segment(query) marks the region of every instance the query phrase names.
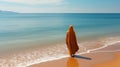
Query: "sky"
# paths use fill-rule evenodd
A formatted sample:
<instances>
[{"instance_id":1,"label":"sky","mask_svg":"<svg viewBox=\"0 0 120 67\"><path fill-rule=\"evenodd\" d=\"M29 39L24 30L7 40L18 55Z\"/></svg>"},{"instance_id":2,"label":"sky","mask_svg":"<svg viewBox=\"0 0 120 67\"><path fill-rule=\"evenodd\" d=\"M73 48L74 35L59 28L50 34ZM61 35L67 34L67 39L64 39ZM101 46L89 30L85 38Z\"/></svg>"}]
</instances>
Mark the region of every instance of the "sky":
<instances>
[{"instance_id":1,"label":"sky","mask_svg":"<svg viewBox=\"0 0 120 67\"><path fill-rule=\"evenodd\" d=\"M23 13L120 13L120 0L0 0L0 10L9 11L11 11Z\"/></svg>"}]
</instances>

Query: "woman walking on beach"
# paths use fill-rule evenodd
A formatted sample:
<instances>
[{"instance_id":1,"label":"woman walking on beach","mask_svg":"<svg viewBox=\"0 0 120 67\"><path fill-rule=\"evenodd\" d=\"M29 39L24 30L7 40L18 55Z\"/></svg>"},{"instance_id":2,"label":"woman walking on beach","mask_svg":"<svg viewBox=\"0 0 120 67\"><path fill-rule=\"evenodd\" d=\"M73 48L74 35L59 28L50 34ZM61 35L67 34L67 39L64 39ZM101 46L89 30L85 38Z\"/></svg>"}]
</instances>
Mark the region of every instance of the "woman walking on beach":
<instances>
[{"instance_id":1,"label":"woman walking on beach","mask_svg":"<svg viewBox=\"0 0 120 67\"><path fill-rule=\"evenodd\" d=\"M77 42L76 36L72 25L70 25L68 30L66 34L66 42L68 50L70 56L73 57L74 55L79 49Z\"/></svg>"}]
</instances>

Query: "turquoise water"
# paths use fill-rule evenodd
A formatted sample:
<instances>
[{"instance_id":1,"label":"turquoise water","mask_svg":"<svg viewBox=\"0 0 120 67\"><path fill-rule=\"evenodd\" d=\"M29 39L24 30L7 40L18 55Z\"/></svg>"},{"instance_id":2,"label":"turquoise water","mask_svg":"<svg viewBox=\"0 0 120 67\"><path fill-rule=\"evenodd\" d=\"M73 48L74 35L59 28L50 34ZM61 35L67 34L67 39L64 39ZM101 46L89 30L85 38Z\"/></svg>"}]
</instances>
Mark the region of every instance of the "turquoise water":
<instances>
[{"instance_id":1,"label":"turquoise water","mask_svg":"<svg viewBox=\"0 0 120 67\"><path fill-rule=\"evenodd\" d=\"M18 47L23 46L18 43L29 43L36 42L40 43L41 46L43 42L44 43L48 42L53 43L56 41L60 41L64 43L65 33L66 35L66 30L67 30L69 25L73 25L77 35L77 37L80 41L81 40L88 37L93 37L91 38L98 36L106 36L119 35L120 33L120 14L118 13L109 14L103 13L95 13L91 14L87 13L85 14L77 13L73 14L75 13L68 14L70 13L66 14L10 14L8 15L4 14L0 14L0 49L4 50L3 51L9 48L11 49L14 47ZM29 46L31 45L27 45L26 46L30 47Z\"/></svg>"},{"instance_id":2,"label":"turquoise water","mask_svg":"<svg viewBox=\"0 0 120 67\"><path fill-rule=\"evenodd\" d=\"M16 14L12 13L14 14L0 14L0 67L5 67L3 66L10 67L25 67L34 64L44 62L49 60L53 60L58 59L65 57L68 57L66 45L65 47L65 36L69 25L73 25L74 27L75 32L76 32L79 45L79 49L80 48L78 52L79 54L92 50L96 49L100 47L104 48L104 46L108 46L109 44L113 44L119 41L120 42L120 18L120 13L74 13L68 14L70 13L62 14L39 14L41 13L35 14ZM105 37L113 37L111 40L111 38L105 39L104 38ZM87 40L92 40L90 39L94 39L94 41L89 41ZM118 36L118 38L113 38L115 37L113 36ZM102 36L103 38L104 39L99 40ZM44 45L48 45L47 46L43 47ZM3 55L1 54L7 54L5 55L1 56ZM82 41L83 39L83 43Z\"/></svg>"}]
</instances>

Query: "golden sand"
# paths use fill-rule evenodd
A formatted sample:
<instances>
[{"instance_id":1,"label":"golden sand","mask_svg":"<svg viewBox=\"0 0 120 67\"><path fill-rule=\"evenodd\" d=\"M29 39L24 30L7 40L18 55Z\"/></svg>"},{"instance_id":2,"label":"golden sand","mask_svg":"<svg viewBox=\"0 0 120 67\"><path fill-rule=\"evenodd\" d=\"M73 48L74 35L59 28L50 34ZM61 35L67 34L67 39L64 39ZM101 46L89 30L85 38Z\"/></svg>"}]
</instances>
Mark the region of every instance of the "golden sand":
<instances>
[{"instance_id":1,"label":"golden sand","mask_svg":"<svg viewBox=\"0 0 120 67\"><path fill-rule=\"evenodd\" d=\"M103 62L95 65L92 67L120 67L120 53L117 53L113 56L115 56L115 58L109 61Z\"/></svg>"},{"instance_id":2,"label":"golden sand","mask_svg":"<svg viewBox=\"0 0 120 67\"><path fill-rule=\"evenodd\" d=\"M79 55L77 55L81 57L80 58L76 57L75 58L71 58L69 57L57 60L51 61L46 62L33 65L29 66L32 67L120 67L120 50L119 52L120 47L120 43L118 43L118 44L107 47L103 49L100 49L99 52L96 52L86 53L88 54ZM118 51L113 51L113 49L114 48ZM103 50L107 50L104 52L100 52L101 51ZM91 60L87 59L85 58L91 58ZM108 52L106 51L109 50ZM111 49L111 53L110 51Z\"/></svg>"}]
</instances>

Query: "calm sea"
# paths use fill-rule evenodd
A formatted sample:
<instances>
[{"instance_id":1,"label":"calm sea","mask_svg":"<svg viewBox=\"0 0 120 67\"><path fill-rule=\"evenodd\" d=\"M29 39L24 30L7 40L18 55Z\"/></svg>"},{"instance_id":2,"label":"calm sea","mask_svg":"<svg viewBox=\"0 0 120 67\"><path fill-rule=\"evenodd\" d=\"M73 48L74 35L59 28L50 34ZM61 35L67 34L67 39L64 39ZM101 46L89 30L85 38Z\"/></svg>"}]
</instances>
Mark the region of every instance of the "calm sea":
<instances>
[{"instance_id":1,"label":"calm sea","mask_svg":"<svg viewBox=\"0 0 120 67\"><path fill-rule=\"evenodd\" d=\"M0 14L0 50L1 54L3 52L13 50L11 49L18 50L14 48L23 48L33 46L38 46L39 44L39 48L42 45L48 44L53 45L61 43L65 44L65 40L66 30L67 30L69 25L73 25L75 31L76 31L78 42L86 39L89 38L89 39L98 37L113 36L120 35L120 13L54 13L37 13L35 14ZM36 45L31 43L39 43Z\"/></svg>"}]
</instances>

